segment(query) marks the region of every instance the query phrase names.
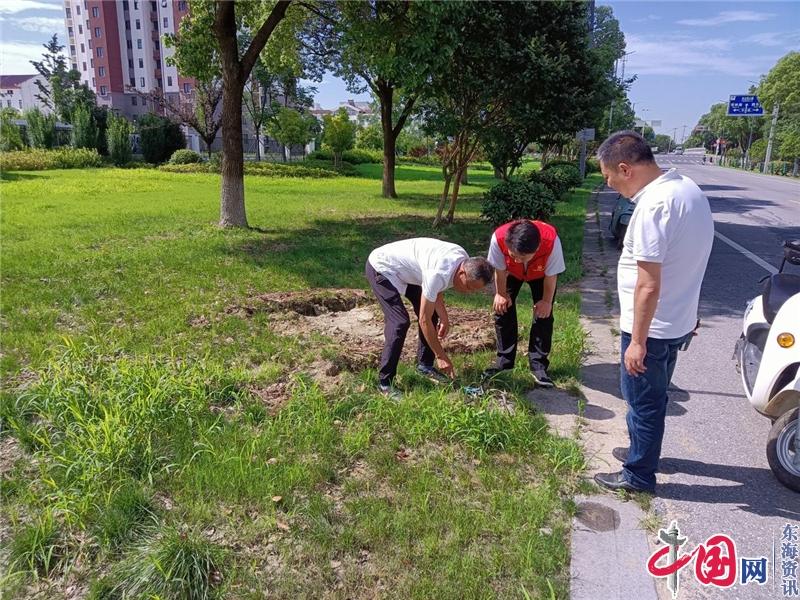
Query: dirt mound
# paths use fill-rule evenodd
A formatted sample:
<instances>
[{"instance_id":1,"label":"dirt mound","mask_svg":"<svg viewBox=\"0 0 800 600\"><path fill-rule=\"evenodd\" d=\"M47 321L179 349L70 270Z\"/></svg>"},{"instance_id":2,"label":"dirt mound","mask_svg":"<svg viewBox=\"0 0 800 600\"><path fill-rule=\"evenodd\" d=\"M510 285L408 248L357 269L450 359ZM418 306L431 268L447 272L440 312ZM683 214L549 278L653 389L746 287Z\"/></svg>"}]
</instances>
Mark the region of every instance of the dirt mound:
<instances>
[{"instance_id":1,"label":"dirt mound","mask_svg":"<svg viewBox=\"0 0 800 600\"><path fill-rule=\"evenodd\" d=\"M312 371L326 377L335 377L342 372L356 372L369 368L377 367L383 346L383 316L380 308L370 292L356 289L334 289L266 294L249 298L245 304L229 307L225 312L246 317L259 312L271 312L270 325L277 333L299 337L312 346L316 344L325 349L326 358L316 362ZM473 310L454 307L448 308L451 328L443 343L450 354L466 354L495 347L495 336L488 305L486 310ZM412 323L403 352L403 361L415 361L418 341L418 329L414 325L416 321L411 305L407 304ZM319 341L321 337L331 342Z\"/></svg>"}]
</instances>

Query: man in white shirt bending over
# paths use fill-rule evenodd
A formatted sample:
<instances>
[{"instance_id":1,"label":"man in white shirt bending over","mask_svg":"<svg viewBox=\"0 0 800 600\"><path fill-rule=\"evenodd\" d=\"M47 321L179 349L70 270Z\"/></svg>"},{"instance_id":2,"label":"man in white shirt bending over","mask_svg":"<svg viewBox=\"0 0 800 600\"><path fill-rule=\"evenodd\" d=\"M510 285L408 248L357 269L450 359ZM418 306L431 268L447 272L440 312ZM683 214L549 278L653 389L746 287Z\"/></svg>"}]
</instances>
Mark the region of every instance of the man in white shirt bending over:
<instances>
[{"instance_id":1,"label":"man in white shirt bending over","mask_svg":"<svg viewBox=\"0 0 800 600\"><path fill-rule=\"evenodd\" d=\"M668 388L676 363L678 350L687 346L695 331L701 285L713 243L714 225L708 200L693 181L672 169L663 174L656 163L649 145L637 132L625 131L613 134L599 147L598 154L602 172L608 185L636 203L625 237L617 271L620 308L621 352L621 392L628 405L627 422L631 448L616 448L612 454L624 464L620 472L594 475L596 482L607 489L654 492L664 430Z\"/></svg>"},{"instance_id":2,"label":"man in white shirt bending over","mask_svg":"<svg viewBox=\"0 0 800 600\"><path fill-rule=\"evenodd\" d=\"M430 238L415 238L386 244L372 251L366 263L366 276L381 306L385 320L384 332L385 342L379 370L380 391L396 399L399 395L392 386L410 322L409 314L400 296L405 296L411 303L417 316L419 326L418 371L433 381L442 382L454 377L453 365L440 341L448 333L449 321L442 293L451 286L461 292L479 291L492 280L493 269L484 258L470 258L465 250L458 245Z\"/></svg>"}]
</instances>

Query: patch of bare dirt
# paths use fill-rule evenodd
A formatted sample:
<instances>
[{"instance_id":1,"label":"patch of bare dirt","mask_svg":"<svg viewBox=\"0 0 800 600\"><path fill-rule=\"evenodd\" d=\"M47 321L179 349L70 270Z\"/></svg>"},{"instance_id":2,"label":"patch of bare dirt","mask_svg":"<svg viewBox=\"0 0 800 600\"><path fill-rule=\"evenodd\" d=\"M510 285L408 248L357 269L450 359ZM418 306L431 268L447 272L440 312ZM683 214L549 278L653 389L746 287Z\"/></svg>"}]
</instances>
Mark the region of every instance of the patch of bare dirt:
<instances>
[{"instance_id":1,"label":"patch of bare dirt","mask_svg":"<svg viewBox=\"0 0 800 600\"><path fill-rule=\"evenodd\" d=\"M288 400L291 396L291 384L284 381L280 381L264 386L253 385L248 388L251 394L258 398L264 405L271 417L275 416Z\"/></svg>"},{"instance_id":2,"label":"patch of bare dirt","mask_svg":"<svg viewBox=\"0 0 800 600\"><path fill-rule=\"evenodd\" d=\"M253 297L241 304L229 306L224 312L246 318L260 312L269 313L271 328L279 334L298 337L312 345L322 336L332 341L326 347L325 358L321 358L310 367L311 375L327 386L343 372L356 372L369 368L377 367L383 346L383 318L381 310L370 291L355 289L332 289L273 293ZM451 354L466 354L495 347L495 336L489 311L449 307L448 312L451 328L443 343ZM407 337L402 360L414 361L418 343L418 328L413 325L416 321L413 311L407 304L412 323Z\"/></svg>"}]
</instances>

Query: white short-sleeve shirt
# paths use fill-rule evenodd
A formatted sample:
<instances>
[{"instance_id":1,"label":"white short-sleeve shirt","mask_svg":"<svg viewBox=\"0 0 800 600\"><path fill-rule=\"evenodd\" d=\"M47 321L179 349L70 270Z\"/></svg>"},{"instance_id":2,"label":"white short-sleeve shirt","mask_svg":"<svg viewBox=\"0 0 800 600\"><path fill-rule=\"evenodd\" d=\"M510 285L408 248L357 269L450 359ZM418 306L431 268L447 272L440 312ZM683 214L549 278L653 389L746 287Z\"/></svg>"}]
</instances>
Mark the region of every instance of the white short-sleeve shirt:
<instances>
[{"instance_id":1,"label":"white short-sleeve shirt","mask_svg":"<svg viewBox=\"0 0 800 600\"><path fill-rule=\"evenodd\" d=\"M713 218L707 198L693 181L671 169L638 192L631 200L636 204L625 236L617 270L620 307L620 330L632 333L634 314L634 292L638 276L638 261L658 263L662 265L660 295L648 336L660 339L671 339L680 337L695 329L701 286L713 243L714 231Z\"/></svg>"},{"instance_id":2,"label":"white short-sleeve shirt","mask_svg":"<svg viewBox=\"0 0 800 600\"><path fill-rule=\"evenodd\" d=\"M372 251L368 259L371 266L379 273L388 279L400 294L405 294L407 285L421 285L423 297L434 303L437 295L452 286L454 274L463 261L468 258L467 252L458 245L431 238L414 238L386 244Z\"/></svg>"},{"instance_id":3,"label":"white short-sleeve shirt","mask_svg":"<svg viewBox=\"0 0 800 600\"><path fill-rule=\"evenodd\" d=\"M565 271L565 263L560 238L556 236L552 249L545 266L545 276L557 275ZM495 233L491 239L487 261L497 270L503 271L507 269L506 264L505 257L497 241Z\"/></svg>"}]
</instances>

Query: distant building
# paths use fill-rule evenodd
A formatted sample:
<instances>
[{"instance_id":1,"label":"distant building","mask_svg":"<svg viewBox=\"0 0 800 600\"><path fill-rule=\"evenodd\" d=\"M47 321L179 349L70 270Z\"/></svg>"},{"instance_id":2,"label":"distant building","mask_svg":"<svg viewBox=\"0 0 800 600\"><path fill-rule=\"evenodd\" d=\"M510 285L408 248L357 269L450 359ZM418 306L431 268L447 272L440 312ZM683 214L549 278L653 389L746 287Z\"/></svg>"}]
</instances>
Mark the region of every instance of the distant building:
<instances>
[{"instance_id":1,"label":"distant building","mask_svg":"<svg viewBox=\"0 0 800 600\"><path fill-rule=\"evenodd\" d=\"M97 95L98 104L108 106L129 117L151 112L154 108L136 92L146 93L160 89L167 95L191 94L195 81L179 76L176 67L167 65L166 61L175 51L163 47L162 36L176 31L182 18L188 14L188 1L158 0L64 0L65 22L69 39L69 55L72 68L80 73L81 78Z\"/></svg>"},{"instance_id":2,"label":"distant building","mask_svg":"<svg viewBox=\"0 0 800 600\"><path fill-rule=\"evenodd\" d=\"M43 112L48 114L52 111L47 107L36 97L40 92L36 84L37 78L41 81L41 77L37 74L29 75L4 75L0 76L0 105L4 108L14 108L20 113L34 108L38 108Z\"/></svg>"},{"instance_id":3,"label":"distant building","mask_svg":"<svg viewBox=\"0 0 800 600\"><path fill-rule=\"evenodd\" d=\"M367 124L375 115L370 102L362 102L351 99L340 102L338 109L324 109L319 104L315 104L314 108L309 112L322 122L325 115L332 115L341 108L345 109L350 120L361 125Z\"/></svg>"}]
</instances>

